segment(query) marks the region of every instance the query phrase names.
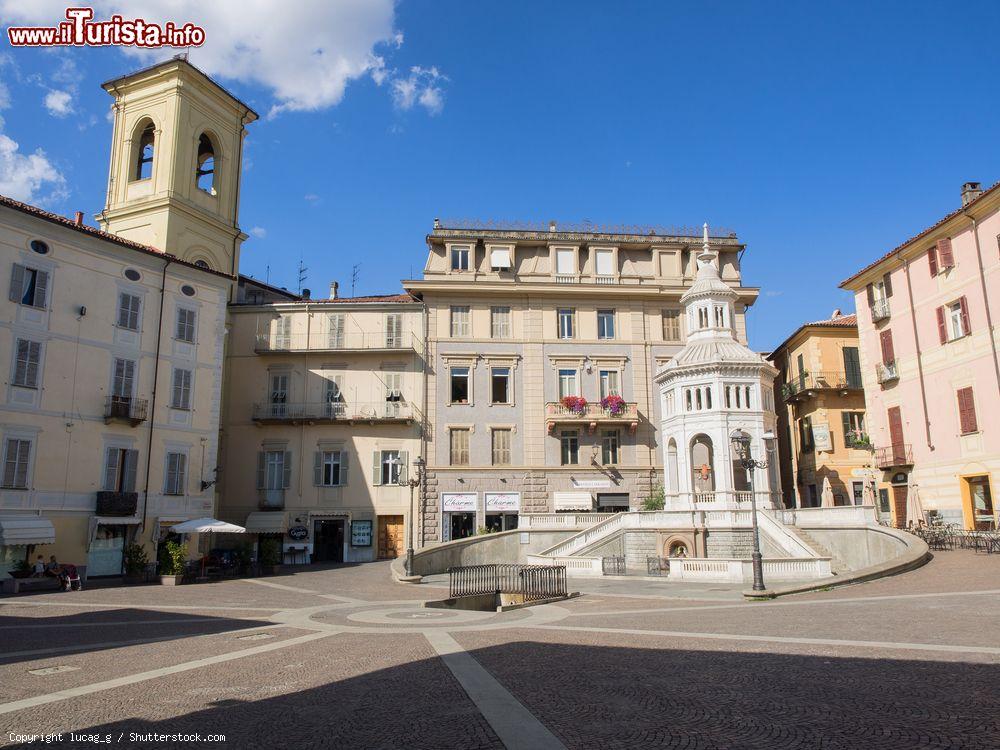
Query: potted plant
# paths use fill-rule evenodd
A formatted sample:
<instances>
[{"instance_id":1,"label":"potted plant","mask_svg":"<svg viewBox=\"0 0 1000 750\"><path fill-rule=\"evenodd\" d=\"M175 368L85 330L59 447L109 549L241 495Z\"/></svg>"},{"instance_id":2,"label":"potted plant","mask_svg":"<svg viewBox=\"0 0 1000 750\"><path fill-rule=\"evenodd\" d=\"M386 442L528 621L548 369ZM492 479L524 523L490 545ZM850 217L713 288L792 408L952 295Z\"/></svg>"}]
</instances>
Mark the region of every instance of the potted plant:
<instances>
[{"instance_id":1,"label":"potted plant","mask_svg":"<svg viewBox=\"0 0 1000 750\"><path fill-rule=\"evenodd\" d=\"M32 573L32 567L26 558L18 561L13 569L9 571L9 575L13 578L21 579L30 577Z\"/></svg>"},{"instance_id":2,"label":"potted plant","mask_svg":"<svg viewBox=\"0 0 1000 750\"><path fill-rule=\"evenodd\" d=\"M663 485L657 484L652 487L649 496L643 499L641 507L643 511L656 511L663 510L665 506L665 493Z\"/></svg>"},{"instance_id":3,"label":"potted plant","mask_svg":"<svg viewBox=\"0 0 1000 750\"><path fill-rule=\"evenodd\" d=\"M161 549L159 557L160 569L160 581L162 585L179 585L182 581L184 573L187 554L186 547L175 541L168 541Z\"/></svg>"},{"instance_id":4,"label":"potted plant","mask_svg":"<svg viewBox=\"0 0 1000 750\"><path fill-rule=\"evenodd\" d=\"M623 398L620 395L612 394L605 397L601 400L601 406L609 415L615 417L619 416L625 412L627 405Z\"/></svg>"},{"instance_id":5,"label":"potted plant","mask_svg":"<svg viewBox=\"0 0 1000 750\"><path fill-rule=\"evenodd\" d=\"M564 396L560 402L563 407L577 416L581 416L586 413L587 403L586 399L580 396Z\"/></svg>"},{"instance_id":6,"label":"potted plant","mask_svg":"<svg viewBox=\"0 0 1000 750\"><path fill-rule=\"evenodd\" d=\"M234 560L240 575L245 575L249 572L252 560L252 548L250 542L242 542L234 551Z\"/></svg>"},{"instance_id":7,"label":"potted plant","mask_svg":"<svg viewBox=\"0 0 1000 750\"><path fill-rule=\"evenodd\" d=\"M144 575L149 562L144 545L133 543L125 546L123 550L124 569L125 571L124 582L128 584L135 584L142 583L144 579Z\"/></svg>"},{"instance_id":8,"label":"potted plant","mask_svg":"<svg viewBox=\"0 0 1000 750\"><path fill-rule=\"evenodd\" d=\"M278 539L269 538L260 541L260 560L263 574L274 575L280 571L281 557L281 543Z\"/></svg>"}]
</instances>

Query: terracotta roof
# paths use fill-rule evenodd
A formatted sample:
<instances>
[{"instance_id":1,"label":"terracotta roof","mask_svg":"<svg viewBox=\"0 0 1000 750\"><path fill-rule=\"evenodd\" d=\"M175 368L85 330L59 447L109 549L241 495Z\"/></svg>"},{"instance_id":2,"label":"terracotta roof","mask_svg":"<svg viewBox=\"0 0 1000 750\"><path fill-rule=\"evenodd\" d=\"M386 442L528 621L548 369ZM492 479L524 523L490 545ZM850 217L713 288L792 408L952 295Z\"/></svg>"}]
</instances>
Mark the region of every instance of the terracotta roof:
<instances>
[{"instance_id":1,"label":"terracotta roof","mask_svg":"<svg viewBox=\"0 0 1000 750\"><path fill-rule=\"evenodd\" d=\"M863 268L840 283L838 287L843 288L852 281L880 264L915 241L929 234L956 216L966 211L1000 187L1000 180L988 188L976 199L948 214L934 224L908 239L873 262Z\"/></svg>"},{"instance_id":2,"label":"terracotta roof","mask_svg":"<svg viewBox=\"0 0 1000 750\"><path fill-rule=\"evenodd\" d=\"M4 206L69 228L149 255L168 259L174 263L195 269L202 272L230 279L234 278L228 274L199 266L187 261L182 260L169 253L159 251L151 246L145 245L82 223L78 224L74 220L13 199L6 196L0 195L0 206Z\"/></svg>"},{"instance_id":3,"label":"terracotta roof","mask_svg":"<svg viewBox=\"0 0 1000 750\"><path fill-rule=\"evenodd\" d=\"M775 354L783 349L796 336L802 331L809 327L817 326L822 327L857 328L857 318L856 314L849 314L824 320L805 323L800 326L770 353L765 357L772 362Z\"/></svg>"},{"instance_id":4,"label":"terracotta roof","mask_svg":"<svg viewBox=\"0 0 1000 750\"><path fill-rule=\"evenodd\" d=\"M406 303L418 302L418 300L406 293L399 294L374 295L353 297L341 297L330 299L318 299L302 300L302 302L313 303Z\"/></svg>"}]
</instances>

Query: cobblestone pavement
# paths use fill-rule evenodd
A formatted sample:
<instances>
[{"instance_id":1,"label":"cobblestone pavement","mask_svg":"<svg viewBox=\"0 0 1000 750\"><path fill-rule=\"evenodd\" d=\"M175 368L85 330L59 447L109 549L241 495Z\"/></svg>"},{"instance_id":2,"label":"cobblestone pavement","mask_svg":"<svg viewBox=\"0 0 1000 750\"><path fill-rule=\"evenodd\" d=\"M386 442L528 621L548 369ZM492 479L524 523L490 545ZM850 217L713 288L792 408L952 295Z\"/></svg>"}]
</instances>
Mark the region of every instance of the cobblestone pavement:
<instances>
[{"instance_id":1,"label":"cobblestone pavement","mask_svg":"<svg viewBox=\"0 0 1000 750\"><path fill-rule=\"evenodd\" d=\"M91 747L82 734L109 738L108 744L155 747L456 748L767 748L1000 748L1000 557L955 551L941 553L926 567L895 578L768 602L745 603L734 588L648 582L574 581L585 594L576 599L499 614L423 608L423 601L447 596L437 581L414 587L391 582L386 563L310 569L273 577L180 587L136 586L0 598L0 745L39 747L23 735L64 734L50 746ZM142 743L130 735L164 734ZM225 735L225 741L208 743L209 734Z\"/></svg>"}]
</instances>

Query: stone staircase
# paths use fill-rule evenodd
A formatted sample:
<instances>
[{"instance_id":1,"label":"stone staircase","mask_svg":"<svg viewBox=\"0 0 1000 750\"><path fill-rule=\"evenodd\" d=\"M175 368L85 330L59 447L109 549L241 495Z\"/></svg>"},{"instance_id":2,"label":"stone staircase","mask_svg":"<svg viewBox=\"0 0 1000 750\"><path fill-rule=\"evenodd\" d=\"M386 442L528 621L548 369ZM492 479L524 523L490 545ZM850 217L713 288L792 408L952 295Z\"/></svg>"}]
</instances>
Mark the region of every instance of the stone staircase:
<instances>
[{"instance_id":1,"label":"stone staircase","mask_svg":"<svg viewBox=\"0 0 1000 750\"><path fill-rule=\"evenodd\" d=\"M786 526L786 528L798 537L820 557L825 557L830 558L831 570L834 575L839 575L848 571L849 569L845 562L817 540L805 530L794 526Z\"/></svg>"}]
</instances>

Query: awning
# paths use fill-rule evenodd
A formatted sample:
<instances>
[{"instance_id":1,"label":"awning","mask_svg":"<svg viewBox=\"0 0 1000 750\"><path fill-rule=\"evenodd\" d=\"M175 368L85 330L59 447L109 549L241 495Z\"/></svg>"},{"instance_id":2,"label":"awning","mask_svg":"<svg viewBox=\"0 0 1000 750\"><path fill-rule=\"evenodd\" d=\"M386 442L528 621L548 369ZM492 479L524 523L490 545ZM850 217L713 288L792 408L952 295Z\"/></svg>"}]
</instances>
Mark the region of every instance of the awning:
<instances>
[{"instance_id":1,"label":"awning","mask_svg":"<svg viewBox=\"0 0 1000 750\"><path fill-rule=\"evenodd\" d=\"M606 507L629 508L629 496L626 494L612 494L606 495L598 494L598 507Z\"/></svg>"},{"instance_id":2,"label":"awning","mask_svg":"<svg viewBox=\"0 0 1000 750\"><path fill-rule=\"evenodd\" d=\"M248 516L244 525L247 533L285 533L287 530L287 521L285 512L265 511L263 512L251 512Z\"/></svg>"},{"instance_id":3,"label":"awning","mask_svg":"<svg viewBox=\"0 0 1000 750\"><path fill-rule=\"evenodd\" d=\"M0 546L51 544L55 542L55 530L50 520L44 517L32 515L0 516Z\"/></svg>"},{"instance_id":4,"label":"awning","mask_svg":"<svg viewBox=\"0 0 1000 750\"><path fill-rule=\"evenodd\" d=\"M591 493L587 492L555 492L553 495L555 511L591 511L593 508L593 501Z\"/></svg>"}]
</instances>

